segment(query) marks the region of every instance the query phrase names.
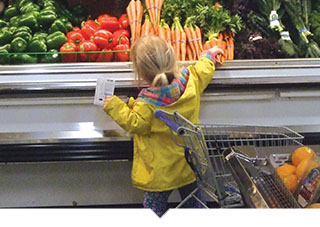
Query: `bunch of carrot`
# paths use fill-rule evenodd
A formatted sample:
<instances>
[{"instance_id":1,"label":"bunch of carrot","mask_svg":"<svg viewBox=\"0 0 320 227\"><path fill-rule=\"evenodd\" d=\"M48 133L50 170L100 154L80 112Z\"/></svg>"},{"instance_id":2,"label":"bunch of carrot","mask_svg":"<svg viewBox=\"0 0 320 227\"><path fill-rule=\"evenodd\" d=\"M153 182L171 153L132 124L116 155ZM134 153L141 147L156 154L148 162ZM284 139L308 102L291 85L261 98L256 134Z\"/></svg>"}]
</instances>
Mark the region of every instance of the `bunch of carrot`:
<instances>
[{"instance_id":1,"label":"bunch of carrot","mask_svg":"<svg viewBox=\"0 0 320 227\"><path fill-rule=\"evenodd\" d=\"M131 33L131 44L133 44L135 40L136 40L141 36L142 18L143 12L143 8L142 4L140 0L131 0L129 3L128 7L126 9L129 20Z\"/></svg>"},{"instance_id":2,"label":"bunch of carrot","mask_svg":"<svg viewBox=\"0 0 320 227\"><path fill-rule=\"evenodd\" d=\"M187 49L186 51L187 39L186 34L183 29L181 25L180 20L177 16L173 19L173 23L171 29L171 42L176 55L177 60L185 61L186 57L186 55Z\"/></svg>"},{"instance_id":3,"label":"bunch of carrot","mask_svg":"<svg viewBox=\"0 0 320 227\"><path fill-rule=\"evenodd\" d=\"M193 54L192 59L195 60L199 59L201 53L203 49L202 42L202 38L201 31L199 27L195 25L194 20L192 17L188 17L186 21L184 27L184 31L186 35L188 42L188 43Z\"/></svg>"},{"instance_id":4,"label":"bunch of carrot","mask_svg":"<svg viewBox=\"0 0 320 227\"><path fill-rule=\"evenodd\" d=\"M154 27L156 34L158 34L158 29L160 21L161 10L164 3L164 0L145 0L146 7L149 13L150 19Z\"/></svg>"},{"instance_id":5,"label":"bunch of carrot","mask_svg":"<svg viewBox=\"0 0 320 227\"><path fill-rule=\"evenodd\" d=\"M204 50L207 50L215 46L217 46L219 47L224 51L224 55L218 55L217 58L217 62L221 64L225 64L225 60L230 60L234 59L234 33L224 31L226 32L220 32L218 35L218 37L212 36L213 37L209 37L209 39L204 45Z\"/></svg>"},{"instance_id":6,"label":"bunch of carrot","mask_svg":"<svg viewBox=\"0 0 320 227\"><path fill-rule=\"evenodd\" d=\"M163 39L168 43L171 44L171 30L169 26L165 21L166 20L162 19L161 20L159 24L158 31L158 36Z\"/></svg>"}]
</instances>

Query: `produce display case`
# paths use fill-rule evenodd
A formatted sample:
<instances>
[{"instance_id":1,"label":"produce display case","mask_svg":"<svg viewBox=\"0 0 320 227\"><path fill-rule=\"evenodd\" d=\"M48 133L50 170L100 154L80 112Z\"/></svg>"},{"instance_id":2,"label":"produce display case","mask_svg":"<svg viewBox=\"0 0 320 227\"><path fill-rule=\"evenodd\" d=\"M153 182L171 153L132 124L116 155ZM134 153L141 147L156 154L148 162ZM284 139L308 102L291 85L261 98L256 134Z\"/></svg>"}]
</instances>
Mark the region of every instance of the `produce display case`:
<instances>
[{"instance_id":1,"label":"produce display case","mask_svg":"<svg viewBox=\"0 0 320 227\"><path fill-rule=\"evenodd\" d=\"M87 167L78 168L79 174L78 179L92 161L98 162L102 172L110 164L110 173L125 172L128 182L124 190L131 191L129 174L132 156L132 141L130 136L105 115L102 109L92 104L97 77L114 79L116 83L115 94L125 99L129 96L137 96L139 90L135 82L130 62L78 62L76 63L47 63L10 65L0 65L0 161L4 170L2 178L8 181L6 168L18 174L22 167L30 170L29 177L33 174L31 166L51 176L57 174L55 170L47 170L38 163L60 167L83 165ZM244 124L265 125L285 125L306 136L304 144L319 144L320 120L320 107L314 104L319 100L320 68L320 58L282 58L283 59L226 60L225 64L217 68L214 78L201 98L200 120L204 123ZM79 2L84 5L90 15L95 18L104 13L111 13L118 17L124 12L117 7L117 2L127 2L122 4L126 5L129 1L69 1L70 6ZM34 203L28 199L19 203L13 202L17 194L11 194L0 203L0 207L25 206L71 206L73 201L56 200L60 195L55 194L49 202L43 196ZM129 199L120 199L121 195L112 199L91 200L87 198L73 199L82 205L105 204L121 204L139 203L138 194L133 193ZM184 61L182 65L194 64L194 61ZM17 177L15 183L24 181ZM93 196L97 188L91 188ZM109 184L117 185L116 180ZM115 189L111 186L109 193ZM99 162L107 162L105 166ZM50 184L56 184L53 180ZM15 187L12 181L11 187Z\"/></svg>"}]
</instances>

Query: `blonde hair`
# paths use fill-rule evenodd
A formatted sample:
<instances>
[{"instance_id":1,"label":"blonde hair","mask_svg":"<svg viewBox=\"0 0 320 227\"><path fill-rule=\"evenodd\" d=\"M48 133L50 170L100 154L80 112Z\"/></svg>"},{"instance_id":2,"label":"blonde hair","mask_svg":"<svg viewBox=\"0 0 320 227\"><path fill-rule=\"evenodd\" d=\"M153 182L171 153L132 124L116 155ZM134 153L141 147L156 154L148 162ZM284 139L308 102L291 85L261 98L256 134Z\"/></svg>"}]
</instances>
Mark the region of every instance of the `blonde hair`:
<instances>
[{"instance_id":1,"label":"blonde hair","mask_svg":"<svg viewBox=\"0 0 320 227\"><path fill-rule=\"evenodd\" d=\"M141 80L141 79L145 81L152 87L163 86L168 85L173 78L177 71L177 67L175 54L173 48L166 41L159 37L154 35L150 35L139 39L134 43L131 49L133 68L136 74L139 85Z\"/></svg>"}]
</instances>

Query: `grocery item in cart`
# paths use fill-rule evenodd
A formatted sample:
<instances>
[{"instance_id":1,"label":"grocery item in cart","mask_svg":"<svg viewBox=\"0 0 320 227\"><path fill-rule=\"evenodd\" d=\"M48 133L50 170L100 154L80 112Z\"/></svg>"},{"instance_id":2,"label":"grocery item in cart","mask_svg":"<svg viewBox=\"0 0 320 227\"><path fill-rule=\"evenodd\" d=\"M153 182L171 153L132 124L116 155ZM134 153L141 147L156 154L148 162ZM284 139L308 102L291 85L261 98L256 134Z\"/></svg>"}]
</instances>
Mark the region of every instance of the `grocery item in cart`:
<instances>
[{"instance_id":1,"label":"grocery item in cart","mask_svg":"<svg viewBox=\"0 0 320 227\"><path fill-rule=\"evenodd\" d=\"M317 202L320 196L320 160L318 156L317 155L313 155L313 157L307 160L304 160L306 167L304 172L302 176L299 181L295 194L295 197L301 207L306 207L312 204L313 203ZM300 165L303 164L302 162Z\"/></svg>"}]
</instances>

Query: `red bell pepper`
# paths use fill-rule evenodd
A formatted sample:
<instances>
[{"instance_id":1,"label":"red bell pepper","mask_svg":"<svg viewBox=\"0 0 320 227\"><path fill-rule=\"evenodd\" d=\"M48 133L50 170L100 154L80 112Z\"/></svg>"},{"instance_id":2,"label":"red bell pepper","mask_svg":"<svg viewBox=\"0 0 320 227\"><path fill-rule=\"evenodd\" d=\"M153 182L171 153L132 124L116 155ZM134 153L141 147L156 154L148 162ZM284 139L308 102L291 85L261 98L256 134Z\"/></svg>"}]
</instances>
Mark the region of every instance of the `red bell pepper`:
<instances>
[{"instance_id":1,"label":"red bell pepper","mask_svg":"<svg viewBox=\"0 0 320 227\"><path fill-rule=\"evenodd\" d=\"M96 60L98 54L96 53L80 53L83 52L97 51L98 49L97 45L92 41L86 40L85 40L80 43L79 48L80 54L79 52L80 60L84 62L90 61L91 62L92 62Z\"/></svg>"},{"instance_id":2,"label":"red bell pepper","mask_svg":"<svg viewBox=\"0 0 320 227\"><path fill-rule=\"evenodd\" d=\"M111 62L113 57L113 52L109 52L105 53L99 53L97 58L96 61L97 62ZM102 49L102 51L113 51L110 49Z\"/></svg>"},{"instance_id":3,"label":"red bell pepper","mask_svg":"<svg viewBox=\"0 0 320 227\"><path fill-rule=\"evenodd\" d=\"M127 37L122 35L123 34L118 33L114 35L112 41L112 43L114 47L118 45L119 44L124 44L128 45L129 48L130 46L130 41Z\"/></svg>"},{"instance_id":4,"label":"red bell pepper","mask_svg":"<svg viewBox=\"0 0 320 227\"><path fill-rule=\"evenodd\" d=\"M116 57L116 61L125 62L129 60L129 52L128 52L130 48L129 47L127 44L117 44L119 45L115 46L113 50L116 51L126 51L124 52L117 52L115 53Z\"/></svg>"},{"instance_id":5,"label":"red bell pepper","mask_svg":"<svg viewBox=\"0 0 320 227\"><path fill-rule=\"evenodd\" d=\"M118 33L123 35L129 38L130 38L130 34L128 30L124 29L120 29L116 31L112 34L114 35L118 34Z\"/></svg>"},{"instance_id":6,"label":"red bell pepper","mask_svg":"<svg viewBox=\"0 0 320 227\"><path fill-rule=\"evenodd\" d=\"M81 33L86 40L90 40L91 38L97 30L98 29L96 29L93 27L89 25L86 25L81 28Z\"/></svg>"},{"instance_id":7,"label":"red bell pepper","mask_svg":"<svg viewBox=\"0 0 320 227\"><path fill-rule=\"evenodd\" d=\"M109 14L104 14L100 15L97 19L97 20L100 24L101 19L111 17Z\"/></svg>"},{"instance_id":8,"label":"red bell pepper","mask_svg":"<svg viewBox=\"0 0 320 227\"><path fill-rule=\"evenodd\" d=\"M73 31L80 32L81 29L78 27L73 27Z\"/></svg>"},{"instance_id":9,"label":"red bell pepper","mask_svg":"<svg viewBox=\"0 0 320 227\"><path fill-rule=\"evenodd\" d=\"M62 45L59 52L66 53L68 54L61 54L62 55L61 57L63 62L76 62L77 60L77 54L73 53L74 54L69 54L67 53L70 52L77 52L78 50L78 48L76 44L72 42L69 41Z\"/></svg>"},{"instance_id":10,"label":"red bell pepper","mask_svg":"<svg viewBox=\"0 0 320 227\"><path fill-rule=\"evenodd\" d=\"M99 24L95 22L97 21L92 20L86 20L88 21L83 21L81 25L81 27L83 27L87 25L89 25L97 30L99 29Z\"/></svg>"},{"instance_id":11,"label":"red bell pepper","mask_svg":"<svg viewBox=\"0 0 320 227\"><path fill-rule=\"evenodd\" d=\"M118 19L115 17L102 17L99 22L102 29L105 29L113 33L114 32L119 29L120 29L120 25Z\"/></svg>"},{"instance_id":12,"label":"red bell pepper","mask_svg":"<svg viewBox=\"0 0 320 227\"><path fill-rule=\"evenodd\" d=\"M86 40L90 40L93 35L96 31L100 29L99 25L93 20L90 20L82 22L82 24L81 33Z\"/></svg>"},{"instance_id":13,"label":"red bell pepper","mask_svg":"<svg viewBox=\"0 0 320 227\"><path fill-rule=\"evenodd\" d=\"M77 45L84 40L84 39L83 35L79 32L73 31L71 31L67 33L67 38L68 40L73 42Z\"/></svg>"},{"instance_id":14,"label":"red bell pepper","mask_svg":"<svg viewBox=\"0 0 320 227\"><path fill-rule=\"evenodd\" d=\"M112 49L113 47L113 34L107 30L101 29L97 31L96 31L93 36L93 40L96 45L97 45L99 49Z\"/></svg>"},{"instance_id":15,"label":"red bell pepper","mask_svg":"<svg viewBox=\"0 0 320 227\"><path fill-rule=\"evenodd\" d=\"M120 18L119 19L120 27L123 29L128 29L129 27L129 20L127 14L122 14Z\"/></svg>"}]
</instances>

